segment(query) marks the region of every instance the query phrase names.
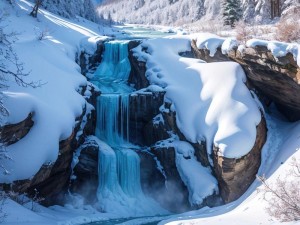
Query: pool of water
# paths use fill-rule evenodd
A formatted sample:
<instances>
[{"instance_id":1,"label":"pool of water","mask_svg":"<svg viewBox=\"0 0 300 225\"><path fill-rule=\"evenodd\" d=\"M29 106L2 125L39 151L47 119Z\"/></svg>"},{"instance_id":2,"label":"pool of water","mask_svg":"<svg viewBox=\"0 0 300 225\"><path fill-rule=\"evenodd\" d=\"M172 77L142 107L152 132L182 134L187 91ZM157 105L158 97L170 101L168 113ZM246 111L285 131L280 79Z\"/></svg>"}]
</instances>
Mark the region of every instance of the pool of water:
<instances>
[{"instance_id":1,"label":"pool of water","mask_svg":"<svg viewBox=\"0 0 300 225\"><path fill-rule=\"evenodd\" d=\"M156 225L164 218L152 217L141 217L137 218L128 218L112 219L103 221L95 222L87 224L88 225Z\"/></svg>"}]
</instances>

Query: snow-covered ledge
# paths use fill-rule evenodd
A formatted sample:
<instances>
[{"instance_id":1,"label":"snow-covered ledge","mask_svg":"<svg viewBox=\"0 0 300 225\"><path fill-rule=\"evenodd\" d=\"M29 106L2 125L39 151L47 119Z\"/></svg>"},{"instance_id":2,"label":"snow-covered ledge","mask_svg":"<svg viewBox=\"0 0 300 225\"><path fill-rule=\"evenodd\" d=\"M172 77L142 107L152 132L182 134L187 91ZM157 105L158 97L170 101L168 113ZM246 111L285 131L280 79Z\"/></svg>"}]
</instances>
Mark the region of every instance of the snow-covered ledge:
<instances>
[{"instance_id":1,"label":"snow-covered ledge","mask_svg":"<svg viewBox=\"0 0 300 225\"><path fill-rule=\"evenodd\" d=\"M181 52L187 52L191 50L191 41L190 37L173 37L168 38L158 39L144 41L141 45L134 49L135 55L140 61L144 61L147 67L146 76L150 82L163 88L166 92L165 101L170 102L171 106L170 110L176 112L176 124L186 140L191 143L200 143L205 142L208 155L212 156L217 158L216 163L221 169L218 177L221 193L226 193L223 197L226 202L234 200L242 194L249 186L254 179L260 163L260 157L256 157L265 141L266 133L265 123L256 101L251 95L245 84L246 78L242 68L237 64L232 62L222 63L207 64L200 60L187 58L179 56ZM233 198L231 195L231 190L237 190L240 182L234 182L229 184L225 184L221 181L227 179L224 172L226 167L223 163L230 162L225 159L230 159L231 167L235 177L240 170L244 170L247 175L241 178L241 182L246 184ZM239 162L249 155L257 161L248 174L245 166L240 167ZM261 132L257 131L262 126ZM229 185L230 191L226 191ZM215 146L214 151L211 146ZM244 162L245 165L250 162Z\"/></svg>"},{"instance_id":2,"label":"snow-covered ledge","mask_svg":"<svg viewBox=\"0 0 300 225\"><path fill-rule=\"evenodd\" d=\"M235 61L241 65L245 71L248 79L250 80L255 89L261 93L260 95L267 96L270 100L274 101L283 114L291 121L295 121L300 119L300 97L298 93L300 92L300 45L295 43L285 43L274 41L266 41L254 39L250 40L244 45L238 45L238 42L233 38L224 38L213 36L204 38L200 35L198 40L196 36L192 42L192 50L196 58L202 59L208 62Z\"/></svg>"}]
</instances>

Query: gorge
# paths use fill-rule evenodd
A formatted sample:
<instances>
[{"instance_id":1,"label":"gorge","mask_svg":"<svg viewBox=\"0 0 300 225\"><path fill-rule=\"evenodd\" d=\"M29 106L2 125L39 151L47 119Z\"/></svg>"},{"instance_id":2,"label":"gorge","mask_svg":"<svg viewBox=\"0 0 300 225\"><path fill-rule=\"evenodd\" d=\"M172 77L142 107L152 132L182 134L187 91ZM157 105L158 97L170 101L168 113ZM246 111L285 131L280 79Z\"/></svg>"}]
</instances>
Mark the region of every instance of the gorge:
<instances>
[{"instance_id":1,"label":"gorge","mask_svg":"<svg viewBox=\"0 0 300 225\"><path fill-rule=\"evenodd\" d=\"M210 64L207 59L210 55L208 49L197 49L190 38L169 38L164 39L119 41L98 41L96 54L80 53L78 62L81 66L81 70L92 84L82 88L81 93L93 107L87 103L70 138L60 142L60 154L54 164L44 165L36 175L30 180L15 181L13 185L4 185L4 189L9 189L34 195L36 191L45 198L44 205L50 205L63 201L64 193L69 190L84 196L88 204L95 204L102 212L113 212L133 216L146 216L180 212L201 208L207 205L211 207L234 201L244 193L254 180L260 164L260 152L266 140L266 126L263 109L256 105L254 92L248 91L247 87L254 90L252 84L244 85L245 79L244 72L238 64L230 62L226 63ZM23 138L35 124L30 113L23 122L3 127L1 132L6 143L10 145ZM299 77L299 67L292 55L282 57L278 67L269 66L270 73L284 71L277 75L282 77L286 73L295 78ZM267 48L249 47L250 51L260 51L258 58L245 69L247 76L265 60L264 55L275 58ZM207 79L217 73L217 68L225 68L233 74L229 80L220 77L217 84L210 83ZM225 116L226 124L215 118L215 114L209 114L210 106L217 103L228 104L226 109L213 108L220 117ZM211 96L201 92L200 87L215 89L215 85L231 87L228 92L211 92ZM193 89L201 96L199 105L192 102L181 93L188 93ZM281 105L281 98L268 92L267 96L260 88L258 95ZM193 73L186 72L186 77L175 82L169 79L168 74L181 74L187 70ZM234 143L222 132L217 130L230 130L230 135L238 134L239 143ZM299 87L286 78L283 87L289 90ZM224 96L238 93L233 102L222 101ZM71 165L74 151L78 160L76 164ZM248 62L253 59L246 54L244 60ZM22 130L16 139L14 130ZM242 113L232 114L237 109L242 109ZM172 61L164 61L166 53ZM242 123L242 121L251 120L251 125ZM231 78L240 85L231 84ZM236 117L241 119L233 120L229 115ZM200 71L201 77L193 76ZM191 110L195 115L184 113ZM205 63L195 58L199 58L209 63ZM225 55L226 61L232 60ZM201 124L203 128L198 128L197 124ZM258 77L263 75L254 72ZM249 132L243 133L248 128Z\"/></svg>"}]
</instances>

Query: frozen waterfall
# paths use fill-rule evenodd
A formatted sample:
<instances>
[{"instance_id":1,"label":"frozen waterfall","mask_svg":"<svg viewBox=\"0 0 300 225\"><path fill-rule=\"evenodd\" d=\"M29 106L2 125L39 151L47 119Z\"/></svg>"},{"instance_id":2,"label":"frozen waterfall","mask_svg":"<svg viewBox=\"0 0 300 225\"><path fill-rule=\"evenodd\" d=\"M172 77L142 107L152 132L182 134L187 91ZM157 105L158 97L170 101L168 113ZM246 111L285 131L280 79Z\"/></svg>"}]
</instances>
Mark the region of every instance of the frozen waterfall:
<instances>
[{"instance_id":1,"label":"frozen waterfall","mask_svg":"<svg viewBox=\"0 0 300 225\"><path fill-rule=\"evenodd\" d=\"M100 144L98 174L99 174L99 183L97 193L99 204L103 211L133 216L158 214L164 212L152 199L145 197L142 191L140 181L140 159L137 153L131 149L133 146L129 143L129 96L134 89L126 84L131 70L130 63L128 57L128 42L124 41L111 41L105 43L105 48L102 61L91 80L100 90L101 94L97 100L97 117L96 136L101 140Z\"/></svg>"},{"instance_id":2,"label":"frozen waterfall","mask_svg":"<svg viewBox=\"0 0 300 225\"><path fill-rule=\"evenodd\" d=\"M115 147L128 143L129 139L129 94L117 94L113 93L111 94L101 94L97 102L97 117L96 136L110 145L110 146Z\"/></svg>"}]
</instances>

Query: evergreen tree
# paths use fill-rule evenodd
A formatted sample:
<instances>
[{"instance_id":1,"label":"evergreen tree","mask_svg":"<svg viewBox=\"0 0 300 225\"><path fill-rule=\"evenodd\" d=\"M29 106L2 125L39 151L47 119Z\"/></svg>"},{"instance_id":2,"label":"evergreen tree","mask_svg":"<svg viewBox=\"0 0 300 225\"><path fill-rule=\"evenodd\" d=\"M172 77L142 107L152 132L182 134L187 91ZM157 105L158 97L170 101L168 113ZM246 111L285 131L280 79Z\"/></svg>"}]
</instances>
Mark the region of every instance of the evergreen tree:
<instances>
[{"instance_id":1,"label":"evergreen tree","mask_svg":"<svg viewBox=\"0 0 300 225\"><path fill-rule=\"evenodd\" d=\"M232 27L234 27L235 23L241 19L242 15L241 3L240 0L224 0L223 7L223 11L224 25L229 25Z\"/></svg>"}]
</instances>

